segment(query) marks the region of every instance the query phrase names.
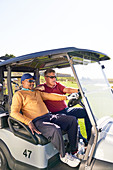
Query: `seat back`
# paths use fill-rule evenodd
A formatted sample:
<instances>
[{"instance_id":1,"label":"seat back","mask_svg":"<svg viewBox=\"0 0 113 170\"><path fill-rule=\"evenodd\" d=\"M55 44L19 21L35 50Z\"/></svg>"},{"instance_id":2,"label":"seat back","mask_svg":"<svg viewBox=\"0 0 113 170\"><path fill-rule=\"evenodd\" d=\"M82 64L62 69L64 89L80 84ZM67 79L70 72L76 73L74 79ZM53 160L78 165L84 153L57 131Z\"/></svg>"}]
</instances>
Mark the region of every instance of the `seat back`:
<instances>
[{"instance_id":1,"label":"seat back","mask_svg":"<svg viewBox=\"0 0 113 170\"><path fill-rule=\"evenodd\" d=\"M0 129L3 128L9 127L8 126L8 120L9 114L3 110L3 109L0 105Z\"/></svg>"},{"instance_id":2,"label":"seat back","mask_svg":"<svg viewBox=\"0 0 113 170\"><path fill-rule=\"evenodd\" d=\"M10 129L14 135L19 137L32 143L36 145L38 144L43 145L44 145L50 142L50 141L41 134L34 133L36 134L34 136L28 126L21 122L9 116L8 121L8 122Z\"/></svg>"}]
</instances>

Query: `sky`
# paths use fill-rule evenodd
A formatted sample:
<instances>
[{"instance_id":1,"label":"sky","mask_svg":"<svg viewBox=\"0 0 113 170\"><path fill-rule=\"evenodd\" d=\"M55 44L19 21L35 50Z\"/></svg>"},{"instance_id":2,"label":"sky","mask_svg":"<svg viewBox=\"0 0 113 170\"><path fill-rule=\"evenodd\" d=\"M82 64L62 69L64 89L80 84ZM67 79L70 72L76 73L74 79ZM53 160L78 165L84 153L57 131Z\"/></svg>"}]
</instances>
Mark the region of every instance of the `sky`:
<instances>
[{"instance_id":1,"label":"sky","mask_svg":"<svg viewBox=\"0 0 113 170\"><path fill-rule=\"evenodd\" d=\"M0 0L0 57L6 54L12 54L18 56L40 51L48 50L52 49L68 47L73 47L93 50L102 52L108 55L111 59L110 61L102 62L105 66L105 72L108 78L113 78L113 0Z\"/></svg>"}]
</instances>

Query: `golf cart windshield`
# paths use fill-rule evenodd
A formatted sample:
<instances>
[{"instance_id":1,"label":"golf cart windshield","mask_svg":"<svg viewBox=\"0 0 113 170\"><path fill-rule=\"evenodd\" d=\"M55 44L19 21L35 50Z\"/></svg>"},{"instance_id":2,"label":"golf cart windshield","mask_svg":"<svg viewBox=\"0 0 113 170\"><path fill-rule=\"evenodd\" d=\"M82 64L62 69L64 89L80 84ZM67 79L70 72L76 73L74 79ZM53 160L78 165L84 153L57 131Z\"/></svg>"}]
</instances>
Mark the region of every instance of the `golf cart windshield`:
<instances>
[{"instance_id":1,"label":"golf cart windshield","mask_svg":"<svg viewBox=\"0 0 113 170\"><path fill-rule=\"evenodd\" d=\"M78 65L74 66L76 70L77 75L81 85L83 91L88 101L90 106L93 113L96 117L96 118L100 118L106 116L113 116L113 95L109 84L108 81L105 76L102 68L100 64L96 63L90 63L87 65Z\"/></svg>"}]
</instances>

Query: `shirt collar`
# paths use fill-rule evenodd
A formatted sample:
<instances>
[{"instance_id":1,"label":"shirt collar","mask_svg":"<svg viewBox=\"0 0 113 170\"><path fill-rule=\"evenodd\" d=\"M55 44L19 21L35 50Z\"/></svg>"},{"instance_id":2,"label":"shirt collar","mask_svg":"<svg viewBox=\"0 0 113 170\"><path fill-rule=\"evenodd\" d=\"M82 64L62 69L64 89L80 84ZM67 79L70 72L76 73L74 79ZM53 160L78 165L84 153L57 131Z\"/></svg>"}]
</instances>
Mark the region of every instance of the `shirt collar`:
<instances>
[{"instance_id":1,"label":"shirt collar","mask_svg":"<svg viewBox=\"0 0 113 170\"><path fill-rule=\"evenodd\" d=\"M56 87L57 83L52 87L49 86L45 83L47 87L52 88L52 89Z\"/></svg>"},{"instance_id":2,"label":"shirt collar","mask_svg":"<svg viewBox=\"0 0 113 170\"><path fill-rule=\"evenodd\" d=\"M22 88L22 90L28 91L32 91L33 92L35 90L31 90L26 88Z\"/></svg>"}]
</instances>

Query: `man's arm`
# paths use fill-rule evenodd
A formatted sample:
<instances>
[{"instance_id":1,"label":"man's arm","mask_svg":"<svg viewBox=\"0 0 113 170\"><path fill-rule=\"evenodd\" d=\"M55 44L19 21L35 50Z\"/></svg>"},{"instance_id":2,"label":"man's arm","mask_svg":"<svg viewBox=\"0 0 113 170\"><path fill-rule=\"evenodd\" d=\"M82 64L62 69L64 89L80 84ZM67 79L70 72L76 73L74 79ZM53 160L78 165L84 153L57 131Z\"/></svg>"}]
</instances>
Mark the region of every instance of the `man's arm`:
<instances>
[{"instance_id":1,"label":"man's arm","mask_svg":"<svg viewBox=\"0 0 113 170\"><path fill-rule=\"evenodd\" d=\"M24 122L27 126L31 120L20 113L20 112L22 108L23 100L21 94L20 95L19 91L15 93L12 100L11 111L10 116L11 116L16 119L22 122L23 124Z\"/></svg>"},{"instance_id":2,"label":"man's arm","mask_svg":"<svg viewBox=\"0 0 113 170\"><path fill-rule=\"evenodd\" d=\"M74 93L78 93L78 89L65 87L63 90L63 93L68 93L69 94Z\"/></svg>"},{"instance_id":3,"label":"man's arm","mask_svg":"<svg viewBox=\"0 0 113 170\"><path fill-rule=\"evenodd\" d=\"M67 100L67 96L66 95L62 95L54 93L50 93L37 91L39 93L40 93L43 100L47 100L58 101Z\"/></svg>"},{"instance_id":4,"label":"man's arm","mask_svg":"<svg viewBox=\"0 0 113 170\"><path fill-rule=\"evenodd\" d=\"M38 85L38 86L34 88L34 90L38 90L43 91L45 90L45 87L42 85Z\"/></svg>"},{"instance_id":5,"label":"man's arm","mask_svg":"<svg viewBox=\"0 0 113 170\"><path fill-rule=\"evenodd\" d=\"M56 101L69 100L78 98L78 97L77 93L73 93L68 96L64 95L62 95L54 93L38 92L40 93L43 100L49 100Z\"/></svg>"},{"instance_id":6,"label":"man's arm","mask_svg":"<svg viewBox=\"0 0 113 170\"><path fill-rule=\"evenodd\" d=\"M78 89L70 87L67 87L58 82L57 85L61 92L65 94L68 93L69 94L74 93L78 93Z\"/></svg>"}]
</instances>

